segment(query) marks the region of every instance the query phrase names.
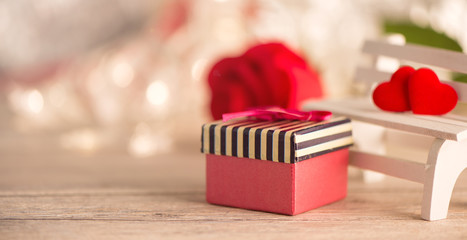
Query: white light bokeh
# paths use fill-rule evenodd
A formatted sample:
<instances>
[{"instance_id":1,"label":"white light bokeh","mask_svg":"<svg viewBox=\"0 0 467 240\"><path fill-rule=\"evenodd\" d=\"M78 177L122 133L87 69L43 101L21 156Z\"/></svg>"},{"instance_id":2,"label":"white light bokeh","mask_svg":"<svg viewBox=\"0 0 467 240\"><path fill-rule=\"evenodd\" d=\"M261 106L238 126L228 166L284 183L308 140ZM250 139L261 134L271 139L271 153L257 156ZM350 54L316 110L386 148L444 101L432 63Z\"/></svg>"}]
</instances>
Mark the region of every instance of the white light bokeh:
<instances>
[{"instance_id":1,"label":"white light bokeh","mask_svg":"<svg viewBox=\"0 0 467 240\"><path fill-rule=\"evenodd\" d=\"M207 59L199 58L201 59L196 60L191 69L191 74L194 81L201 81L204 76L207 66Z\"/></svg>"},{"instance_id":2,"label":"white light bokeh","mask_svg":"<svg viewBox=\"0 0 467 240\"><path fill-rule=\"evenodd\" d=\"M44 106L44 100L42 94L37 90L33 90L29 92L28 93L27 103L29 108L32 113L40 113Z\"/></svg>"},{"instance_id":3,"label":"white light bokeh","mask_svg":"<svg viewBox=\"0 0 467 240\"><path fill-rule=\"evenodd\" d=\"M159 106L164 105L167 101L169 97L169 89L166 83L162 81L158 80L156 80L150 84L146 91L146 97L149 102L154 105Z\"/></svg>"},{"instance_id":4,"label":"white light bokeh","mask_svg":"<svg viewBox=\"0 0 467 240\"><path fill-rule=\"evenodd\" d=\"M93 152L99 148L102 144L102 136L95 131L91 129L87 128L77 129L69 132L62 135L60 139L60 143L65 149L84 152L85 153L89 153Z\"/></svg>"},{"instance_id":5,"label":"white light bokeh","mask_svg":"<svg viewBox=\"0 0 467 240\"><path fill-rule=\"evenodd\" d=\"M44 106L44 99L41 93L37 89L25 90L18 88L11 92L8 97L11 108L22 114L29 115L35 115L39 113L43 110Z\"/></svg>"},{"instance_id":6,"label":"white light bokeh","mask_svg":"<svg viewBox=\"0 0 467 240\"><path fill-rule=\"evenodd\" d=\"M113 65L111 72L112 79L115 84L116 85L121 88L124 88L131 84L135 75L133 67L124 59L116 59Z\"/></svg>"},{"instance_id":7,"label":"white light bokeh","mask_svg":"<svg viewBox=\"0 0 467 240\"><path fill-rule=\"evenodd\" d=\"M140 158L148 157L155 154L170 151L172 146L172 139L159 131L153 132L151 128L147 123L142 122L137 124L131 137L128 144L128 151L132 156Z\"/></svg>"}]
</instances>

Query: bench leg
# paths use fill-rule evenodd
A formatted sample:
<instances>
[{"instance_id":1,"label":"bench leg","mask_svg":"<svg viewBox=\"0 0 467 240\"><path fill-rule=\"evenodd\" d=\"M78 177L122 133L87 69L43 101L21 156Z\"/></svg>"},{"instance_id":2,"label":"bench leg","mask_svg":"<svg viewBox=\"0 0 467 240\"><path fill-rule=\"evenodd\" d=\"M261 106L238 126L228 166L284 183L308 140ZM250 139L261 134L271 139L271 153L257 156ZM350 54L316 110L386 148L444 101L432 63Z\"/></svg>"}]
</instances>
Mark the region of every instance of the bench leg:
<instances>
[{"instance_id":1,"label":"bench leg","mask_svg":"<svg viewBox=\"0 0 467 240\"><path fill-rule=\"evenodd\" d=\"M463 157L467 156L467 142L456 142L448 140L439 139L435 139L430 150L425 171L424 190L422 204L421 217L426 220L430 221L444 219L447 217L448 210L451 197L454 186L458 177L467 166L467 161Z\"/></svg>"}]
</instances>

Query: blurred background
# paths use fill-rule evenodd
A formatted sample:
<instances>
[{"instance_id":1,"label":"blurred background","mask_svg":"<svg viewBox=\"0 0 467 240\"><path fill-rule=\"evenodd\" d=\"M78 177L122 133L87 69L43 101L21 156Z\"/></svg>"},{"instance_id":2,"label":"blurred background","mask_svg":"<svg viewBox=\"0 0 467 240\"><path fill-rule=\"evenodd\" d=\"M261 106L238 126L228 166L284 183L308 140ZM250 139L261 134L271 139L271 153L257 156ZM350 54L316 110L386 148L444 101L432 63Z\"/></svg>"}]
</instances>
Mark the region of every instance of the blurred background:
<instances>
[{"instance_id":1,"label":"blurred background","mask_svg":"<svg viewBox=\"0 0 467 240\"><path fill-rule=\"evenodd\" d=\"M1 0L0 5L0 156L11 147L27 150L36 147L26 141L31 137L43 139L60 150L91 154L102 151L117 151L139 158L147 158L179 148L199 149L201 124L210 120L209 105L210 97L206 77L211 66L222 57L239 55L252 44L274 40L283 42L301 53L322 77L326 98L336 98L356 93L352 82L353 70L359 61L360 49L365 39L384 39L398 43L410 42L461 51L467 47L467 2L463 0L358 0L354 1L332 0L134 0Z\"/></svg>"}]
</instances>

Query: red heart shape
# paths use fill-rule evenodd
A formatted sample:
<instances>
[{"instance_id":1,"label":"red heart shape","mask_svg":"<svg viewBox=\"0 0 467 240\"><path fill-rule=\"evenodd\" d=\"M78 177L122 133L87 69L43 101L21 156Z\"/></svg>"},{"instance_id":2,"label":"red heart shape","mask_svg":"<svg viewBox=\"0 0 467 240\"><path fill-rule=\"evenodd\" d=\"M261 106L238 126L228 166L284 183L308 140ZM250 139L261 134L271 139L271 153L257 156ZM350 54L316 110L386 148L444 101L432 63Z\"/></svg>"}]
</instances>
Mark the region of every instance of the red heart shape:
<instances>
[{"instance_id":1,"label":"red heart shape","mask_svg":"<svg viewBox=\"0 0 467 240\"><path fill-rule=\"evenodd\" d=\"M449 112L456 106L458 98L456 91L449 85L441 83L435 73L430 69L426 68L422 68L413 73L408 86L410 94L410 103L412 107L413 113L418 114L441 115Z\"/></svg>"},{"instance_id":2,"label":"red heart shape","mask_svg":"<svg viewBox=\"0 0 467 240\"><path fill-rule=\"evenodd\" d=\"M373 93L373 100L376 105L381 109L386 111L401 112L411 110L411 106L409 98L408 83L411 76L415 71L412 67L408 66L403 66L396 71L391 77L390 81L379 84Z\"/></svg>"}]
</instances>

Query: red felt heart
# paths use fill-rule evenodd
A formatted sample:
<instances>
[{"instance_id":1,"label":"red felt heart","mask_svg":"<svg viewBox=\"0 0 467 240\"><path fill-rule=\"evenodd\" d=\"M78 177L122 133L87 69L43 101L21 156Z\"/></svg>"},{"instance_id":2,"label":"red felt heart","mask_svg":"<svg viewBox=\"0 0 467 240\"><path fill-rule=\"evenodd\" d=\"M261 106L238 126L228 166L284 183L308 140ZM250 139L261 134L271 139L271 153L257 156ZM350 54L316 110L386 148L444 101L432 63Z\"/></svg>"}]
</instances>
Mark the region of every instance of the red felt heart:
<instances>
[{"instance_id":1,"label":"red felt heart","mask_svg":"<svg viewBox=\"0 0 467 240\"><path fill-rule=\"evenodd\" d=\"M373 100L376 105L381 109L386 111L401 112L410 110L411 106L409 98L408 85L409 80L411 76L415 71L412 67L408 66L403 66L396 71L391 77L390 81L384 82L377 86L373 93Z\"/></svg>"},{"instance_id":2,"label":"red felt heart","mask_svg":"<svg viewBox=\"0 0 467 240\"><path fill-rule=\"evenodd\" d=\"M440 82L437 76L432 70L426 68L422 68L413 73L408 86L410 94L410 103L412 107L413 113L417 114L440 115L447 113L453 109L457 105L458 96L455 90L449 85L440 83Z\"/></svg>"}]
</instances>

